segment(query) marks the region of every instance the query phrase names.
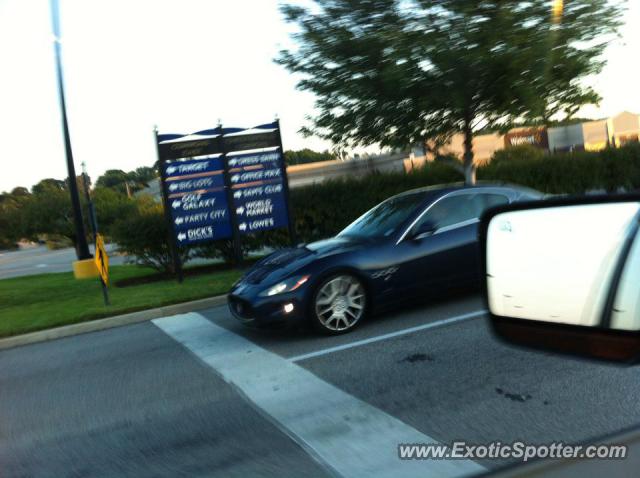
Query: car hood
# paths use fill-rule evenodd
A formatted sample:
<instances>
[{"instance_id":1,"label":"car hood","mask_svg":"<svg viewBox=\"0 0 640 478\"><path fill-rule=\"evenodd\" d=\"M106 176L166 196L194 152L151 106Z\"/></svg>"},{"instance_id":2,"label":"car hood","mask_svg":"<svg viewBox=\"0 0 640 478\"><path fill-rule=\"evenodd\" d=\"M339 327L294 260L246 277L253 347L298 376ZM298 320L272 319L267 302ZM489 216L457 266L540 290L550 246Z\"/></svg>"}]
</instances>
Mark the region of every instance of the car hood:
<instances>
[{"instance_id":1,"label":"car hood","mask_svg":"<svg viewBox=\"0 0 640 478\"><path fill-rule=\"evenodd\" d=\"M293 248L287 248L279 250L260 260L245 274L242 281L251 284L270 284L294 274L299 269L320 258L358 249L365 245L369 241L348 237L335 237Z\"/></svg>"}]
</instances>

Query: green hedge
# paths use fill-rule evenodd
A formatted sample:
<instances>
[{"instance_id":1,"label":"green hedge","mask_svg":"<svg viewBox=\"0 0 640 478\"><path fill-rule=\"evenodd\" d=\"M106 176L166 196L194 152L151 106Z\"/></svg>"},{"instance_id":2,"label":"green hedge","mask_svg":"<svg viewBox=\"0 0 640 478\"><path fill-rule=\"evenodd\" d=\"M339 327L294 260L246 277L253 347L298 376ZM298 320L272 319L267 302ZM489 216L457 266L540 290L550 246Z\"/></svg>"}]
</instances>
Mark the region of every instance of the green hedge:
<instances>
[{"instance_id":1,"label":"green hedge","mask_svg":"<svg viewBox=\"0 0 640 478\"><path fill-rule=\"evenodd\" d=\"M500 152L496 160L478 170L478 179L483 180L514 183L533 188L546 193L559 194L565 193L574 194L603 189L608 191L640 189L640 145L634 144L618 149L609 149L596 153L584 152L543 155L526 148L516 148ZM381 201L395 194L418 187L463 181L462 174L446 164L435 162L426 165L423 169L410 173L373 174L362 178L347 178L291 190L291 203L299 242L309 242L334 235L356 218ZM171 268L166 241L167 234L161 207L141 204L138 211L115 225L113 237L123 251L142 258L142 262L157 268L167 270ZM243 251L269 246L275 247L287 245L290 241L285 230L278 230L244 238ZM182 257L219 257L229 262L232 258L229 240L184 252Z\"/></svg>"},{"instance_id":2,"label":"green hedge","mask_svg":"<svg viewBox=\"0 0 640 478\"><path fill-rule=\"evenodd\" d=\"M506 181L534 188L546 193L561 194L580 194L592 190L605 190L612 193L620 188L631 190L640 188L640 145L636 143L617 149L608 149L598 152L577 152L546 155L541 157L522 155L518 149L516 157L508 158L509 150L504 150L499 161L493 161L478 170L478 179L485 180Z\"/></svg>"},{"instance_id":3,"label":"green hedge","mask_svg":"<svg viewBox=\"0 0 640 478\"><path fill-rule=\"evenodd\" d=\"M546 155L530 147L516 147L500 151L488 165L478 168L478 180L514 183L533 188L545 193L556 194L579 194L594 190L616 191L621 188L628 190L640 189L640 145L636 143L617 149L609 149L599 152L581 152ZM376 174L360 178L348 178L291 190L291 197L296 227L300 239L305 242L334 235L360 215L381 201L395 194L417 187L462 181L463 175L444 163L429 163L421 170L410 173Z\"/></svg>"},{"instance_id":4,"label":"green hedge","mask_svg":"<svg viewBox=\"0 0 640 478\"><path fill-rule=\"evenodd\" d=\"M547 155L544 150L529 144L522 144L503 149L497 150L494 154L491 160L491 164L500 163L504 161L513 162L513 161L530 160L539 160L544 159Z\"/></svg>"}]
</instances>

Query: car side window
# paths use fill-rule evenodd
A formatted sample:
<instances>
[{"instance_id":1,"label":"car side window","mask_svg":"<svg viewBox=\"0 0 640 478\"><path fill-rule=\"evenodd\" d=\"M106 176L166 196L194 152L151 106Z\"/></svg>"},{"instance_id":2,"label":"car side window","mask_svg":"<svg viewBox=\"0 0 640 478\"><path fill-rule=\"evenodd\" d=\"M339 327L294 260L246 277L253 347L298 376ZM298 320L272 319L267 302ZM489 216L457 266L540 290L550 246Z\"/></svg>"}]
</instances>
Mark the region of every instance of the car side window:
<instances>
[{"instance_id":1,"label":"car side window","mask_svg":"<svg viewBox=\"0 0 640 478\"><path fill-rule=\"evenodd\" d=\"M478 194L481 205L481 214L490 208L502 205L506 205L510 202L508 197L502 194L494 193L482 193Z\"/></svg>"},{"instance_id":2,"label":"car side window","mask_svg":"<svg viewBox=\"0 0 640 478\"><path fill-rule=\"evenodd\" d=\"M479 194L465 194L443 198L432 206L417 223L414 228L419 228L424 222L430 222L438 229L449 226L469 220L478 218L482 212Z\"/></svg>"}]
</instances>

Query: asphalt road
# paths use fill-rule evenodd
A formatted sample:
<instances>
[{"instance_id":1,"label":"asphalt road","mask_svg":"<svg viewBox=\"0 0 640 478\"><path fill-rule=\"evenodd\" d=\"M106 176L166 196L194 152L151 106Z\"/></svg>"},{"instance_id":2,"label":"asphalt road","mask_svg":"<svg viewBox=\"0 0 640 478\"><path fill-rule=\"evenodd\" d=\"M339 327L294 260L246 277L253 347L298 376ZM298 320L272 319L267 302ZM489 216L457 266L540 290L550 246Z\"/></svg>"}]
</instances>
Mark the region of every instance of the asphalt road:
<instances>
[{"instance_id":1,"label":"asphalt road","mask_svg":"<svg viewBox=\"0 0 640 478\"><path fill-rule=\"evenodd\" d=\"M460 439L475 443L525 441L534 443L587 441L640 423L640 367L611 366L512 348L495 340L488 329L479 297L468 294L374 318L349 335L325 338L304 330L258 331L243 328L232 319L224 307L0 352L0 475L4 477L183 476L360 476L363 470L374 476L457 476L503 466L505 460L474 462L401 461L397 457L396 442L448 442Z\"/></svg>"},{"instance_id":2,"label":"asphalt road","mask_svg":"<svg viewBox=\"0 0 640 478\"><path fill-rule=\"evenodd\" d=\"M35 246L13 251L0 251L0 279L47 273L68 272L72 270L72 264L76 259L76 253L74 248L67 248L56 250L50 250L43 246ZM126 257L112 254L115 248L113 244L107 244L106 248L110 256L109 260L111 265L119 265L125 262ZM90 249L93 254L93 246L91 245Z\"/></svg>"},{"instance_id":3,"label":"asphalt road","mask_svg":"<svg viewBox=\"0 0 640 478\"><path fill-rule=\"evenodd\" d=\"M72 272L72 264L76 259L75 249L67 248L56 250L50 250L43 246L35 246L13 251L0 251L0 280L2 279L48 273ZM109 265L124 265L129 257L133 259L136 257L116 254L117 244L106 244L106 249L109 256ZM189 265L195 265L219 262L219 260L193 258L189 260ZM250 255L258 256L267 253L268 249L251 252ZM90 245L90 253L94 253L94 246Z\"/></svg>"}]
</instances>

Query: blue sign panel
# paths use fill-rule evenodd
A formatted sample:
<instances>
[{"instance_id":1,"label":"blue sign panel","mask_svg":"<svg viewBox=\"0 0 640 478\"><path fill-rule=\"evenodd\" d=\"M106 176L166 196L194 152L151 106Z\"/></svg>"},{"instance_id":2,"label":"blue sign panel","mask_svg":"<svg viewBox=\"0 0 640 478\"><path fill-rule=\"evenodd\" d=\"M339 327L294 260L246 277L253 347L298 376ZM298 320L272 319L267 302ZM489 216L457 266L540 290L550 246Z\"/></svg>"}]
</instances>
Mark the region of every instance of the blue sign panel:
<instances>
[{"instance_id":1,"label":"blue sign panel","mask_svg":"<svg viewBox=\"0 0 640 478\"><path fill-rule=\"evenodd\" d=\"M221 159L215 159L182 161L165 164L165 178L169 195L180 193L201 191L224 187L223 165Z\"/></svg>"},{"instance_id":2,"label":"blue sign panel","mask_svg":"<svg viewBox=\"0 0 640 478\"><path fill-rule=\"evenodd\" d=\"M239 232L244 235L250 233L288 226L288 214L284 191L284 185L281 179L276 180L252 182L234 186L233 199Z\"/></svg>"},{"instance_id":3,"label":"blue sign panel","mask_svg":"<svg viewBox=\"0 0 640 478\"><path fill-rule=\"evenodd\" d=\"M281 167L281 162L282 156L280 151L267 152L250 154L246 154L233 156L229 156L227 160L230 170L239 167L243 167L259 165L264 165L273 168Z\"/></svg>"},{"instance_id":4,"label":"blue sign panel","mask_svg":"<svg viewBox=\"0 0 640 478\"><path fill-rule=\"evenodd\" d=\"M173 229L178 245L189 245L208 241L228 238L232 236L232 230L227 199L224 187L223 164L220 158L180 161L176 161L164 164L164 172L169 201Z\"/></svg>"},{"instance_id":5,"label":"blue sign panel","mask_svg":"<svg viewBox=\"0 0 640 478\"><path fill-rule=\"evenodd\" d=\"M221 172L223 169L222 159L218 158L214 158L212 159L179 161L165 163L164 176L169 180L175 177L190 176L215 172Z\"/></svg>"},{"instance_id":6,"label":"blue sign panel","mask_svg":"<svg viewBox=\"0 0 640 478\"><path fill-rule=\"evenodd\" d=\"M178 244L182 246L193 245L202 242L206 242L224 239L231 237L231 229L230 225L227 227L220 227L213 225L205 225L203 226L187 228L176 232L176 237ZM223 234L221 231L224 230L228 231Z\"/></svg>"},{"instance_id":7,"label":"blue sign panel","mask_svg":"<svg viewBox=\"0 0 640 478\"><path fill-rule=\"evenodd\" d=\"M215 188L224 188L224 178L222 172L218 173L207 173L207 176L189 177L191 176L174 177L167 180L167 188L170 195L177 193L181 193L208 190Z\"/></svg>"},{"instance_id":8,"label":"blue sign panel","mask_svg":"<svg viewBox=\"0 0 640 478\"><path fill-rule=\"evenodd\" d=\"M220 190L201 193L184 194L176 196L170 196L169 202L171 209L172 223L177 240L180 245L188 245L205 241L224 239L232 236L231 224L225 190Z\"/></svg>"},{"instance_id":9,"label":"blue sign panel","mask_svg":"<svg viewBox=\"0 0 640 478\"><path fill-rule=\"evenodd\" d=\"M232 186L237 185L246 185L248 186L255 182L268 181L276 179L281 179L283 176L282 168L277 167L275 168L267 168L259 165L258 167L249 169L250 168L243 168L240 170L231 174L230 179Z\"/></svg>"},{"instance_id":10,"label":"blue sign panel","mask_svg":"<svg viewBox=\"0 0 640 478\"><path fill-rule=\"evenodd\" d=\"M241 200L259 199L266 196L275 196L284 195L284 186L282 181L270 181L272 182L256 185L246 186L242 185L233 187L233 194L234 202Z\"/></svg>"}]
</instances>

